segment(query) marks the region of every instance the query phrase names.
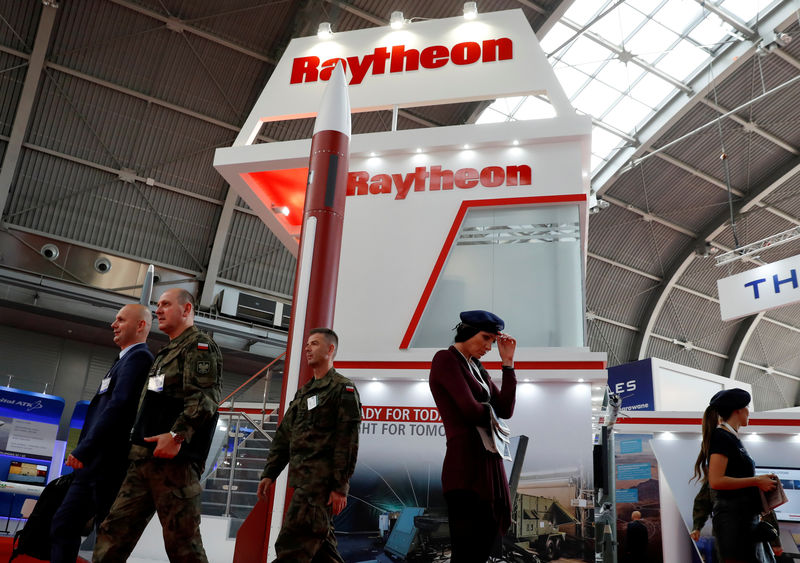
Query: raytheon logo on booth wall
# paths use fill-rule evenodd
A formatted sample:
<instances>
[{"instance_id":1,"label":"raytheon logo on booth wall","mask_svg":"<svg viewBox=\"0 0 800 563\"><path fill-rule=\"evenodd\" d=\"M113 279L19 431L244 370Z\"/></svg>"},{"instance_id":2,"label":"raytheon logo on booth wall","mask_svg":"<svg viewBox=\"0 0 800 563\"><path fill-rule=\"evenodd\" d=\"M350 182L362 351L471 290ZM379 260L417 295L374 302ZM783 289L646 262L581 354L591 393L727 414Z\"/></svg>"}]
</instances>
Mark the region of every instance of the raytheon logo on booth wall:
<instances>
[{"instance_id":1,"label":"raytheon logo on booth wall","mask_svg":"<svg viewBox=\"0 0 800 563\"><path fill-rule=\"evenodd\" d=\"M376 174L371 176L368 171L356 171L348 173L347 196L387 194L394 192L397 200L405 199L410 191L418 192L460 189L470 189L480 186L490 188L502 186L524 186L532 184L532 171L529 165L487 166L480 170L473 168L464 168L453 171L444 169L439 165L429 167L416 167L414 172L403 174Z\"/></svg>"},{"instance_id":2,"label":"raytheon logo on booth wall","mask_svg":"<svg viewBox=\"0 0 800 563\"><path fill-rule=\"evenodd\" d=\"M508 37L496 39L488 39L479 43L474 41L462 42L449 48L442 45L431 46L423 49L407 49L405 45L398 45L391 47L378 47L370 54L340 58L334 58L323 61L317 56L298 57L293 60L290 83L295 84L328 80L337 63L342 62L351 75L350 85L360 85L367 74L378 75L415 71L421 68L428 69L442 68L450 63L460 66L513 59L513 41Z\"/></svg>"}]
</instances>

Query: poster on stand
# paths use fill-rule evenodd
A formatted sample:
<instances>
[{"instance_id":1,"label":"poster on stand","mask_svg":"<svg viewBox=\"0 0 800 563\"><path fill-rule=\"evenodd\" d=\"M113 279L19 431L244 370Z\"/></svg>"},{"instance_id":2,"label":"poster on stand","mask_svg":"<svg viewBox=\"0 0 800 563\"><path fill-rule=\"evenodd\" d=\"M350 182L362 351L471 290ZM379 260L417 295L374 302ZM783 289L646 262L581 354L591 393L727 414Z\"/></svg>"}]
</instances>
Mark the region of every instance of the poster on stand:
<instances>
[{"instance_id":1,"label":"poster on stand","mask_svg":"<svg viewBox=\"0 0 800 563\"><path fill-rule=\"evenodd\" d=\"M446 447L445 430L426 381L383 381L357 381L362 403L362 418L358 462L351 480L348 506L335 522L341 551L346 560L360 561L358 554L359 535L374 533L380 526L381 515L394 521L404 508L420 508L422 514L444 518L440 534L447 534L446 523L447 510L442 492L441 473ZM521 509L510 532L533 551L544 552L548 539L563 537L560 544L562 555L573 560L593 560L591 546L581 522L588 519L587 501L581 502L581 492L592 490L591 426L576 421L590 421L589 384L563 382L523 383L518 384L515 413L508 421L513 436L526 435L529 439L518 487L517 503L539 503L545 513L532 525L530 510Z\"/></svg>"}]
</instances>

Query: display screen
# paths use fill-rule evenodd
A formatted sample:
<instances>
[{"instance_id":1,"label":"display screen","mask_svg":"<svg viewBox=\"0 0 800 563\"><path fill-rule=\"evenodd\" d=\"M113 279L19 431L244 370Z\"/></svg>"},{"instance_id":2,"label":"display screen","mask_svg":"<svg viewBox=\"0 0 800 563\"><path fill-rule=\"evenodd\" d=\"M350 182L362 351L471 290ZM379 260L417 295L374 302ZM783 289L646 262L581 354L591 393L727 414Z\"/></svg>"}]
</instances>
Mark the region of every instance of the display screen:
<instances>
[{"instance_id":1,"label":"display screen","mask_svg":"<svg viewBox=\"0 0 800 563\"><path fill-rule=\"evenodd\" d=\"M777 475L783 486L788 502L778 507L774 510L778 521L785 521L800 522L800 468L755 467L755 474L773 473Z\"/></svg>"},{"instance_id":2,"label":"display screen","mask_svg":"<svg viewBox=\"0 0 800 563\"><path fill-rule=\"evenodd\" d=\"M9 473L7 479L10 482L25 483L27 484L42 485L46 484L47 472L49 468L45 465L39 465L31 463L16 461L11 461L9 469Z\"/></svg>"}]
</instances>

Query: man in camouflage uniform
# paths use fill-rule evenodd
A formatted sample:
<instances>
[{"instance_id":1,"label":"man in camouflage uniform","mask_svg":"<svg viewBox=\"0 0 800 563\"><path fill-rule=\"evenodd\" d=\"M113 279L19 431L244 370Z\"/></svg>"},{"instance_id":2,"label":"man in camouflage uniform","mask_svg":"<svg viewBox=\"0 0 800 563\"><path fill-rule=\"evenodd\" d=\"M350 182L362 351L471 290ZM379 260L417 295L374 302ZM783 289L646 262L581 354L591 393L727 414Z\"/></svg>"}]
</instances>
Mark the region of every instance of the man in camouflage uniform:
<instances>
[{"instance_id":1,"label":"man in camouflage uniform","mask_svg":"<svg viewBox=\"0 0 800 563\"><path fill-rule=\"evenodd\" d=\"M220 399L222 364L221 352L215 342L194 326L194 300L190 293L174 287L165 291L159 299L156 314L160 329L170 337L170 343L159 351L151 368L146 388L131 435L130 466L110 513L100 527L93 557L94 562L126 562L153 513L157 512L162 525L166 550L171 562L207 562L199 529L201 485L199 481L217 421L217 406Z\"/></svg>"},{"instance_id":2,"label":"man in camouflage uniform","mask_svg":"<svg viewBox=\"0 0 800 563\"><path fill-rule=\"evenodd\" d=\"M335 371L333 363L339 339L331 329L311 329L305 349L306 358L315 377L298 390L275 434L258 489L258 499L266 500L269 488L285 466L289 463L289 485L295 489L276 542L277 561L294 563L331 561L344 562L338 551L332 519L346 507L350 480L356 463L361 412L358 393L352 382Z\"/></svg>"}]
</instances>

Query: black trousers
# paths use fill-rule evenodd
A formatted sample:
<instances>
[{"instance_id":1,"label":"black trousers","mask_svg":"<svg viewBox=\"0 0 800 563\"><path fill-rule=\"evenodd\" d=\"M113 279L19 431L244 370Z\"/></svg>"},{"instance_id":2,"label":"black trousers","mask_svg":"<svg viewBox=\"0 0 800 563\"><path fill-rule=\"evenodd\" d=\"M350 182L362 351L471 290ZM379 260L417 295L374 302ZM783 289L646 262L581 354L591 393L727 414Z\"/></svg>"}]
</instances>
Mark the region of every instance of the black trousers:
<instances>
[{"instance_id":1,"label":"black trousers","mask_svg":"<svg viewBox=\"0 0 800 563\"><path fill-rule=\"evenodd\" d=\"M448 509L448 516L451 545L451 563L485 563L493 552L499 540L499 524L495 518L491 504L487 501L481 499L476 492L469 490L453 490L444 494Z\"/></svg>"}]
</instances>

